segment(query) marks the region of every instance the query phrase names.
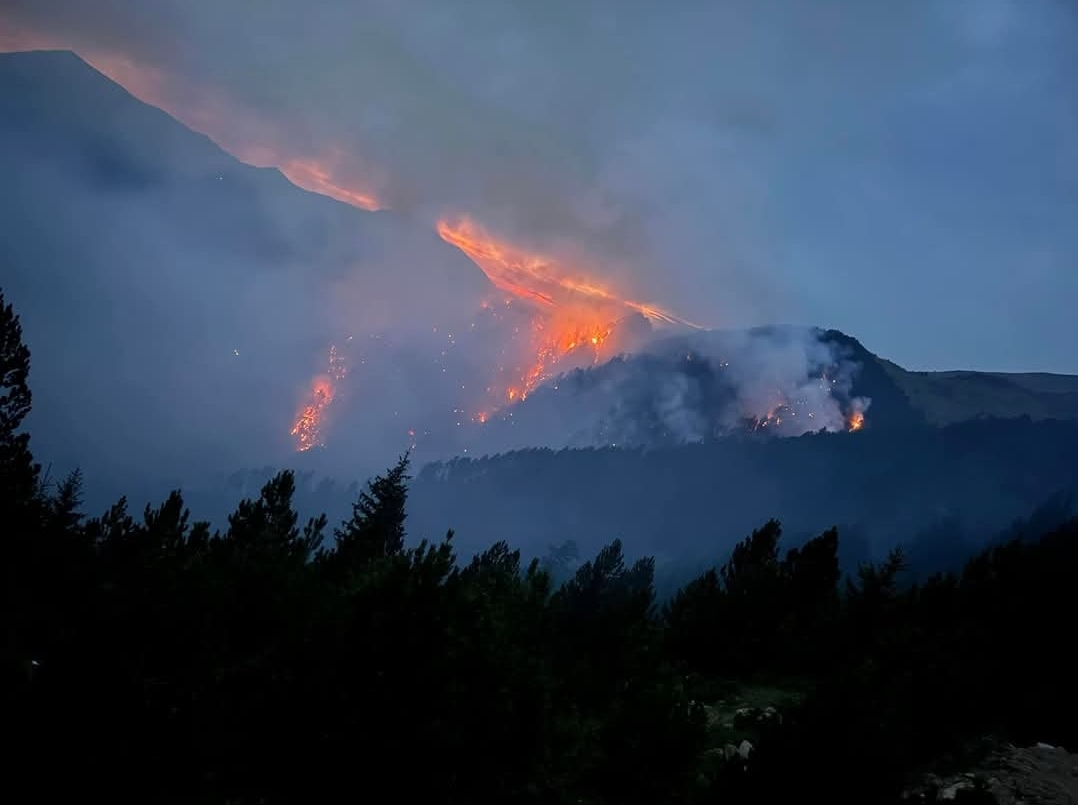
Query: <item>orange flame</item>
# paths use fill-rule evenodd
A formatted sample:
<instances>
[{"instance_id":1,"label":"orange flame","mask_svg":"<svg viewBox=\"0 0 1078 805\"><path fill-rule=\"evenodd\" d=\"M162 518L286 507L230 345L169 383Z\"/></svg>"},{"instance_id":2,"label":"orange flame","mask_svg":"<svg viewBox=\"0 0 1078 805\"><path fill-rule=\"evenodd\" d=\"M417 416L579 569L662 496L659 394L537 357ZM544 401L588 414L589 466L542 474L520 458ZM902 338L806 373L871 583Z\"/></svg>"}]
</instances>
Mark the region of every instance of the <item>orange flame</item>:
<instances>
[{"instance_id":1,"label":"orange flame","mask_svg":"<svg viewBox=\"0 0 1078 805\"><path fill-rule=\"evenodd\" d=\"M527 336L525 365L499 369L505 384L488 390L496 395L496 405L475 415L475 422L486 422L497 407L524 399L546 380L571 362L598 362L612 353L615 324L630 310L641 314L652 322L704 329L659 307L624 298L547 257L494 238L468 217L439 221L436 228L441 238L467 255L498 288L539 308ZM190 87L178 77L115 52L77 48L81 58L139 99L167 112L191 128L206 135L238 159L258 167L275 167L296 186L368 211L385 208L369 187L357 188L345 175L353 160L338 149L321 149L318 156L287 155L278 145L288 139L274 134L274 126L212 89ZM302 453L324 443L325 417L345 375L345 365L335 347L330 347L327 372L315 376L289 433ZM36 49L72 49L72 43L13 25L0 17L0 52ZM781 425L784 417L797 415L787 404L778 404L756 420L755 428ZM855 410L847 416L847 430L857 432L866 424L864 410Z\"/></svg>"},{"instance_id":2,"label":"orange flame","mask_svg":"<svg viewBox=\"0 0 1078 805\"><path fill-rule=\"evenodd\" d=\"M583 316L553 316L545 319L538 317L533 321L531 350L534 354L531 365L522 373L518 381L505 390L505 402L522 402L534 390L557 371L558 364L571 355L578 356L590 363L598 363L602 358L603 350L612 334L615 323L599 314L598 318Z\"/></svg>"},{"instance_id":3,"label":"orange flame","mask_svg":"<svg viewBox=\"0 0 1078 805\"><path fill-rule=\"evenodd\" d=\"M592 281L572 277L551 258L529 252L492 237L483 228L467 217L462 217L455 224L444 219L437 222L437 231L442 239L464 252L488 277L495 286L520 298L550 306L560 305L572 299L606 305L639 312L652 321L704 329L701 325L692 323L656 306L622 298Z\"/></svg>"},{"instance_id":4,"label":"orange flame","mask_svg":"<svg viewBox=\"0 0 1078 805\"><path fill-rule=\"evenodd\" d=\"M553 259L530 252L493 237L471 219L462 218L454 222L440 219L436 229L443 240L459 249L479 267L496 287L539 308L531 326L527 364L519 369L500 394L499 404L520 402L564 366L570 355L577 364L582 360L596 363L610 355L613 347L611 340L617 322L630 312L637 312L654 322L702 328L661 308L622 297L591 280L573 276ZM488 421L491 411L482 411L473 418L480 423Z\"/></svg>"},{"instance_id":5,"label":"orange flame","mask_svg":"<svg viewBox=\"0 0 1078 805\"><path fill-rule=\"evenodd\" d=\"M327 372L319 375L312 380L306 403L301 406L289 434L295 439L297 452L306 452L317 446L324 446L324 432L326 410L335 398L338 384L346 376L346 366L335 346L330 346Z\"/></svg>"}]
</instances>

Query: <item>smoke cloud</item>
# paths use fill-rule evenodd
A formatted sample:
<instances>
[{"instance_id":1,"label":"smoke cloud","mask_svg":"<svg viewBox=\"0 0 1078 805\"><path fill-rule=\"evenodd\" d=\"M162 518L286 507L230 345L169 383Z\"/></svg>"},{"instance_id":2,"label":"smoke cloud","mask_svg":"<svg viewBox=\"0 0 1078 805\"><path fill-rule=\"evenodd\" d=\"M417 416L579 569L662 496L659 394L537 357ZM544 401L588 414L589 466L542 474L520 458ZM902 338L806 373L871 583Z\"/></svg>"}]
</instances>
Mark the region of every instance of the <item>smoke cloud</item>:
<instances>
[{"instance_id":1,"label":"smoke cloud","mask_svg":"<svg viewBox=\"0 0 1078 805\"><path fill-rule=\"evenodd\" d=\"M0 6L0 49L72 48L129 90L209 138L194 135L70 61L3 62L0 96L0 214L4 288L21 312L34 355L35 437L44 456L117 475L161 467L175 484L208 468L295 464L360 478L415 444L417 458L495 452L522 445L666 444L744 427L782 435L843 427L869 403L855 397L856 367L805 327L737 334L736 329L778 321L842 327L890 357L924 366L1076 369L1065 333L1073 330L1074 271L1078 120L1067 81L1078 71L1074 13L1067 4L960 3L896 10L890 3L817 3L810 12L769 0L667 8L644 2L479 2L460 4L275 0L253 7L233 1L5 0ZM731 331L678 337L620 307L599 322L576 316L571 305L511 302L466 255L438 238L436 223L467 215L524 255L542 255L566 279ZM332 345L345 363L325 406L324 448L297 455L289 427L315 394ZM559 349L529 381L536 355Z\"/></svg>"},{"instance_id":2,"label":"smoke cloud","mask_svg":"<svg viewBox=\"0 0 1078 805\"><path fill-rule=\"evenodd\" d=\"M811 328L785 327L736 331L717 331L672 336L656 335L639 350L596 366L574 369L552 379L523 402L497 415L469 436L470 454L497 453L533 445L567 448L616 446L650 448L696 442L738 434L785 437L820 431L837 432L861 426L853 422L868 411L872 399L853 394L861 364L851 356L847 347L826 338L823 332Z\"/></svg>"},{"instance_id":3,"label":"smoke cloud","mask_svg":"<svg viewBox=\"0 0 1078 805\"><path fill-rule=\"evenodd\" d=\"M300 184L362 207L386 207L431 225L446 214L469 214L524 248L588 266L628 295L666 305L691 320L733 328L784 320L836 326L919 368L1075 369L1070 351L1048 347L1071 319L1063 301L1078 290L1066 256L1073 253L1078 157L1078 115L1068 86L1078 70L1078 23L1072 3L975 0L898 8L884 0L856 4L826 0L801 9L773 0L663 6L636 0L533 3L478 0L466 4L273 0L253 5L227 0L98 0L5 0L0 10L3 47L72 47L130 87L250 162L279 167ZM1008 326L1000 326L999 299L1021 302L1009 307Z\"/></svg>"}]
</instances>

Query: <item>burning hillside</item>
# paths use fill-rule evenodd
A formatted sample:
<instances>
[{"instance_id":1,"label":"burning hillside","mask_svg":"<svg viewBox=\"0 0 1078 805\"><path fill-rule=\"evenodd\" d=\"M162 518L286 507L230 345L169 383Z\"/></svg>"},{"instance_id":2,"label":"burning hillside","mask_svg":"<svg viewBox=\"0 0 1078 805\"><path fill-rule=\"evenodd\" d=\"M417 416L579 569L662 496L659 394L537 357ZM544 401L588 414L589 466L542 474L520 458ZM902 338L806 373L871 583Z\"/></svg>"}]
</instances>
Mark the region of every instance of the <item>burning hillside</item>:
<instances>
[{"instance_id":1,"label":"burning hillside","mask_svg":"<svg viewBox=\"0 0 1078 805\"><path fill-rule=\"evenodd\" d=\"M441 410L451 430L502 418L533 397L545 382L573 370L595 368L622 354L635 352L659 329L687 332L703 330L699 325L601 280L610 273L585 261L537 252L488 231L472 217L449 217L433 222L438 236L466 256L483 272L496 291L475 314L470 326L459 324L449 332L438 332L438 322L432 321L435 339L421 346L435 351L421 360L401 360L400 343L393 358L364 355L372 360L362 371L363 426L375 428L375 388L394 418L391 429L424 437L436 427L422 420L430 411ZM241 159L258 166L275 166L296 185L367 211L386 207L379 189L386 183L377 171L360 171L375 178L369 183L354 180L359 163L340 148L314 149L320 156L288 151L279 130L213 92L182 85L174 77L111 53L90 53L85 56L98 69L145 102L161 108L200 131ZM362 367L356 347L336 337L328 359L305 385L289 428L295 449L305 452L328 442L330 411L342 427L350 417L339 401L347 386L345 366ZM817 417L789 391L798 385L768 375L766 368L770 355L745 362L762 368L760 382L769 391L744 402L742 414L762 429L784 433L791 422ZM383 381L386 373L445 376L435 395L418 383L398 382L396 390L387 391ZM388 336L395 318L405 313L396 305L384 304L384 321L376 324L357 314L373 330ZM0 49L64 46L48 39L0 40ZM428 397L423 403L398 412L400 394ZM847 411L850 430L864 425L864 410ZM383 279L399 266L391 262L378 268ZM442 278L441 294L454 284L455 273ZM199 166L203 151L183 152ZM364 286L368 299L382 299L381 293ZM214 163L213 176L221 182L220 163ZM370 348L384 350L386 342L370 342ZM430 317L412 310L412 319ZM372 268L356 265L356 273Z\"/></svg>"},{"instance_id":2,"label":"burning hillside","mask_svg":"<svg viewBox=\"0 0 1078 805\"><path fill-rule=\"evenodd\" d=\"M313 379L305 401L297 414L290 432L295 441L297 451L305 452L317 446L323 446L327 411L339 392L339 387L348 372L344 359L336 347L332 345L329 349L326 371Z\"/></svg>"},{"instance_id":3,"label":"burning hillside","mask_svg":"<svg viewBox=\"0 0 1078 805\"><path fill-rule=\"evenodd\" d=\"M446 374L444 386L437 395L443 413L429 406L425 415L434 419L399 425L410 446L445 443L448 431L460 431L454 439L486 449L521 446L521 439L538 439L536 443L572 445L621 443L639 445L698 440L737 431L788 436L818 430L860 430L869 402L849 395L853 369L809 331L749 336L744 342L688 348L688 354L676 359L678 348L646 361L603 367L616 357L646 349L658 330L705 337L710 332L661 308L628 299L553 260L494 238L469 219L454 225L443 220L437 224L441 239L463 251L486 275L502 295L482 303L466 332L433 332L431 363L419 359L413 371ZM338 393L342 376L319 373L291 431L298 451L325 444L325 412ZM600 391L579 378L551 385L552 391L567 390L557 399L531 400L540 387L562 374L595 368ZM387 354L363 359L373 381L380 372L401 370ZM480 437L464 426L486 426L496 431ZM477 364L479 382L463 367ZM384 352L389 342L378 339L370 342ZM494 422L515 426L510 433Z\"/></svg>"},{"instance_id":4,"label":"burning hillside","mask_svg":"<svg viewBox=\"0 0 1078 805\"><path fill-rule=\"evenodd\" d=\"M620 325L634 313L653 323L700 329L696 325L655 306L624 298L610 291L589 276L567 269L552 258L520 249L507 241L494 238L470 218L462 218L454 222L442 219L437 225L438 235L469 257L508 298L531 308L532 314L526 333L519 340L515 355L505 355L512 365L497 367L498 379L492 389L494 406L522 402L542 383L556 374L584 365L595 365L634 345L618 341L626 329ZM485 409L477 414L478 421L485 422L490 412ZM517 327L512 335L521 336Z\"/></svg>"}]
</instances>

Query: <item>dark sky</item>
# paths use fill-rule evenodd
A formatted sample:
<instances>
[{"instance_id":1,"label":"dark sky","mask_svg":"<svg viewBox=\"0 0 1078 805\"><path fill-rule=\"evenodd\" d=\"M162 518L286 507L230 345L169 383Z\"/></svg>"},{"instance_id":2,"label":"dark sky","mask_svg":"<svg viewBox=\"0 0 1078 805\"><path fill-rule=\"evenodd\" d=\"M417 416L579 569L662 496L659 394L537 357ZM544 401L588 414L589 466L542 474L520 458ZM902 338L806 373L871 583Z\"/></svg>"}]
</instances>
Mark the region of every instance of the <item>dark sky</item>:
<instances>
[{"instance_id":1,"label":"dark sky","mask_svg":"<svg viewBox=\"0 0 1078 805\"><path fill-rule=\"evenodd\" d=\"M781 321L837 327L858 336L870 349L911 368L1078 371L1078 23L1078 6L1068 0L932 0L657 2L634 0L369 0L0 0L0 48L70 47L148 100L154 100L243 159L299 171L319 167L339 188L434 221L444 214L467 214L522 246L586 260L602 279L695 320L727 327Z\"/></svg>"}]
</instances>

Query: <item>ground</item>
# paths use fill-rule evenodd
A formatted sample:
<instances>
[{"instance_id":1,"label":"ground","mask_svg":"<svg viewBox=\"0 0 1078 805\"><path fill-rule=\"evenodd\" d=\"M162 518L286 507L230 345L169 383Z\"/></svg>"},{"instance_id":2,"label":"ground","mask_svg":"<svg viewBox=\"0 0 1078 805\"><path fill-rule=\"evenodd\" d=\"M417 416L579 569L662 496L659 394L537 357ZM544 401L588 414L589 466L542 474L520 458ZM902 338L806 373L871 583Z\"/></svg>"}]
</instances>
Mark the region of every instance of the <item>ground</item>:
<instances>
[{"instance_id":1,"label":"ground","mask_svg":"<svg viewBox=\"0 0 1078 805\"><path fill-rule=\"evenodd\" d=\"M938 801L960 800L980 788L990 794L999 805L1067 805L1078 802L1078 756L1060 747L1040 744L1032 747L1021 748L1010 745L1000 745L990 752L968 772L940 776L928 774L908 792L911 801L933 801L924 797L935 789Z\"/></svg>"}]
</instances>

